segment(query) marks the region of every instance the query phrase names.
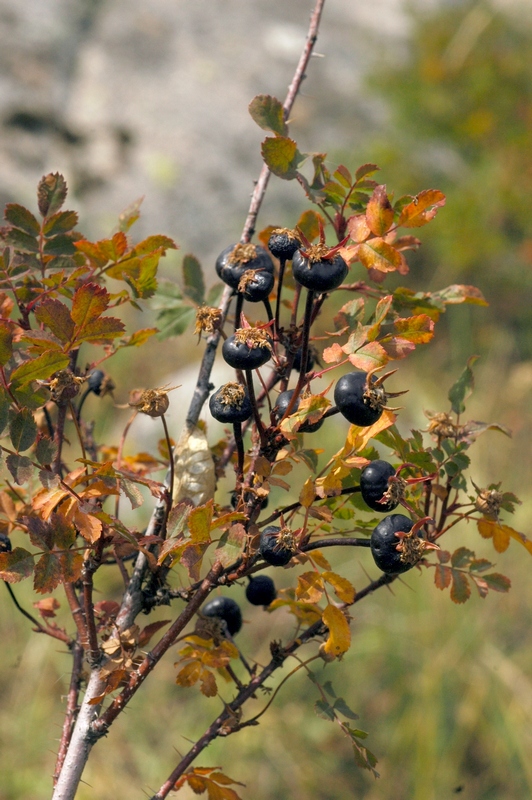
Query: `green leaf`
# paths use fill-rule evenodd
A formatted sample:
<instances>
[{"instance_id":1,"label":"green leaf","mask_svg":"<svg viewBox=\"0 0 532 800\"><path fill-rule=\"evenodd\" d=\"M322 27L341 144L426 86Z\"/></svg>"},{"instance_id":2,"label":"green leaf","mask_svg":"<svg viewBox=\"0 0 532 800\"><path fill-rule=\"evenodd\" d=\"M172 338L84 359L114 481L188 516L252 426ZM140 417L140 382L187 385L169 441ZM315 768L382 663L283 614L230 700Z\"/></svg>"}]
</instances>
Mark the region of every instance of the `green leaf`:
<instances>
[{"instance_id":1,"label":"green leaf","mask_svg":"<svg viewBox=\"0 0 532 800\"><path fill-rule=\"evenodd\" d=\"M9 430L10 438L14 448L18 452L22 452L30 447L36 439L37 433L37 427L32 412L25 408L18 412L11 412L11 417L9 425Z\"/></svg>"},{"instance_id":2,"label":"green leaf","mask_svg":"<svg viewBox=\"0 0 532 800\"><path fill-rule=\"evenodd\" d=\"M160 328L159 339L163 340L170 337L181 335L188 328L195 318L196 314L195 309L184 304L179 307L165 310L160 312L157 318Z\"/></svg>"},{"instance_id":3,"label":"green leaf","mask_svg":"<svg viewBox=\"0 0 532 800\"><path fill-rule=\"evenodd\" d=\"M76 253L76 248L70 235L66 234L59 234L50 239L46 239L43 248L43 254L55 256L70 256Z\"/></svg>"},{"instance_id":4,"label":"green leaf","mask_svg":"<svg viewBox=\"0 0 532 800\"><path fill-rule=\"evenodd\" d=\"M244 549L247 537L246 530L242 524L238 523L233 525L221 536L219 544L216 550L216 558L221 562L224 567L227 567L235 562L241 555Z\"/></svg>"},{"instance_id":5,"label":"green leaf","mask_svg":"<svg viewBox=\"0 0 532 800\"><path fill-rule=\"evenodd\" d=\"M327 701L323 700L319 700L315 702L314 707L315 712L320 718L332 721L336 719L335 713L331 705Z\"/></svg>"},{"instance_id":6,"label":"green leaf","mask_svg":"<svg viewBox=\"0 0 532 800\"><path fill-rule=\"evenodd\" d=\"M74 332L74 322L66 305L60 301L49 297L45 297L35 310L35 316L40 323L48 327L61 343L65 344L71 340Z\"/></svg>"},{"instance_id":7,"label":"green leaf","mask_svg":"<svg viewBox=\"0 0 532 800\"><path fill-rule=\"evenodd\" d=\"M47 436L41 435L38 440L35 451L35 456L37 461L44 466L52 464L56 455L57 447L53 440Z\"/></svg>"},{"instance_id":8,"label":"green leaf","mask_svg":"<svg viewBox=\"0 0 532 800\"><path fill-rule=\"evenodd\" d=\"M8 422L9 408L10 410L11 400L8 396L6 391L2 388L0 388L0 434L2 434L6 427Z\"/></svg>"},{"instance_id":9,"label":"green leaf","mask_svg":"<svg viewBox=\"0 0 532 800\"><path fill-rule=\"evenodd\" d=\"M140 197L131 204L119 215L118 222L119 230L122 232L127 233L132 226L140 217L140 207L144 198Z\"/></svg>"},{"instance_id":10,"label":"green leaf","mask_svg":"<svg viewBox=\"0 0 532 800\"><path fill-rule=\"evenodd\" d=\"M287 180L291 180L297 177L297 168L305 158L298 150L296 142L290 138L284 137L266 138L262 144L261 151L264 161L273 173L279 177Z\"/></svg>"},{"instance_id":11,"label":"green leaf","mask_svg":"<svg viewBox=\"0 0 532 800\"><path fill-rule=\"evenodd\" d=\"M496 591L505 593L509 591L511 587L511 580L507 577L499 573L490 573L490 574L482 576L482 579L488 584L489 588Z\"/></svg>"},{"instance_id":12,"label":"green leaf","mask_svg":"<svg viewBox=\"0 0 532 800\"><path fill-rule=\"evenodd\" d=\"M467 578L463 573L452 569L452 585L450 593L452 601L457 604L463 604L469 599L471 592L471 588Z\"/></svg>"},{"instance_id":13,"label":"green leaf","mask_svg":"<svg viewBox=\"0 0 532 800\"><path fill-rule=\"evenodd\" d=\"M43 217L48 217L58 212L66 199L67 191L67 185L63 176L58 173L50 173L41 179L38 186L38 208Z\"/></svg>"},{"instance_id":14,"label":"green leaf","mask_svg":"<svg viewBox=\"0 0 532 800\"><path fill-rule=\"evenodd\" d=\"M39 244L37 238L17 228L10 228L5 234L3 238L6 245L12 246L17 251L22 253L37 254L39 251Z\"/></svg>"},{"instance_id":15,"label":"green leaf","mask_svg":"<svg viewBox=\"0 0 532 800\"><path fill-rule=\"evenodd\" d=\"M248 107L249 113L258 126L264 130L269 130L280 136L286 136L288 129L284 117L283 107L279 100L269 95L257 95L251 102Z\"/></svg>"},{"instance_id":16,"label":"green leaf","mask_svg":"<svg viewBox=\"0 0 532 800\"><path fill-rule=\"evenodd\" d=\"M11 390L20 405L31 409L36 410L44 406L49 401L50 397L48 390L43 387L36 391L34 391L31 385L26 384L25 386L15 388L11 385Z\"/></svg>"},{"instance_id":17,"label":"green leaf","mask_svg":"<svg viewBox=\"0 0 532 800\"><path fill-rule=\"evenodd\" d=\"M6 459L6 464L14 480L18 485L22 485L32 477L34 469L33 465L30 459L24 456L9 454Z\"/></svg>"},{"instance_id":18,"label":"green leaf","mask_svg":"<svg viewBox=\"0 0 532 800\"><path fill-rule=\"evenodd\" d=\"M459 378L449 391L448 397L451 403L453 412L460 415L465 409L465 401L472 393L474 386L474 377L472 367L480 356L472 356L467 360L467 365Z\"/></svg>"},{"instance_id":19,"label":"green leaf","mask_svg":"<svg viewBox=\"0 0 532 800\"><path fill-rule=\"evenodd\" d=\"M377 165L373 164L365 164L358 168L355 173L355 178L357 182L361 181L365 177L369 175L373 174L380 169Z\"/></svg>"},{"instance_id":20,"label":"green leaf","mask_svg":"<svg viewBox=\"0 0 532 800\"><path fill-rule=\"evenodd\" d=\"M36 358L22 363L11 373L10 380L11 386L17 390L35 380L45 380L49 378L56 372L67 367L70 360L68 356L56 351L47 351Z\"/></svg>"},{"instance_id":21,"label":"green leaf","mask_svg":"<svg viewBox=\"0 0 532 800\"><path fill-rule=\"evenodd\" d=\"M78 224L78 214L73 211L64 211L53 215L44 223L43 230L46 237L50 237L69 232Z\"/></svg>"},{"instance_id":22,"label":"green leaf","mask_svg":"<svg viewBox=\"0 0 532 800\"><path fill-rule=\"evenodd\" d=\"M445 289L431 293L430 297L434 304L441 303L446 305L466 303L484 306L490 305L485 299L481 291L473 286L455 284L445 288Z\"/></svg>"},{"instance_id":23,"label":"green leaf","mask_svg":"<svg viewBox=\"0 0 532 800\"><path fill-rule=\"evenodd\" d=\"M5 366L11 357L13 350L13 326L8 323L7 321L2 319L0 322L0 365Z\"/></svg>"},{"instance_id":24,"label":"green leaf","mask_svg":"<svg viewBox=\"0 0 532 800\"><path fill-rule=\"evenodd\" d=\"M452 554L451 561L452 566L456 568L466 567L475 556L474 552L464 547L460 547Z\"/></svg>"},{"instance_id":25,"label":"green leaf","mask_svg":"<svg viewBox=\"0 0 532 800\"><path fill-rule=\"evenodd\" d=\"M4 217L8 223L33 237L37 237L40 232L40 226L38 221L29 210L18 204L10 203L5 206Z\"/></svg>"},{"instance_id":26,"label":"green leaf","mask_svg":"<svg viewBox=\"0 0 532 800\"><path fill-rule=\"evenodd\" d=\"M334 710L338 712L349 719L354 720L360 719L358 715L349 708L343 698L338 698L334 704Z\"/></svg>"},{"instance_id":27,"label":"green leaf","mask_svg":"<svg viewBox=\"0 0 532 800\"><path fill-rule=\"evenodd\" d=\"M328 681L323 684L322 688L328 695L334 699L336 698L336 694L332 686L332 685L331 681Z\"/></svg>"},{"instance_id":28,"label":"green leaf","mask_svg":"<svg viewBox=\"0 0 532 800\"><path fill-rule=\"evenodd\" d=\"M30 552L20 547L16 547L10 552L4 553L0 553L0 579L10 583L16 583L31 575L34 568L34 557Z\"/></svg>"},{"instance_id":29,"label":"green leaf","mask_svg":"<svg viewBox=\"0 0 532 800\"><path fill-rule=\"evenodd\" d=\"M121 335L126 327L120 319L112 317L102 317L91 322L84 326L80 333L76 333L75 342L91 342L95 343L108 341Z\"/></svg>"},{"instance_id":30,"label":"green leaf","mask_svg":"<svg viewBox=\"0 0 532 800\"><path fill-rule=\"evenodd\" d=\"M198 305L204 304L205 286L201 264L195 256L189 254L184 256L182 266L184 285L184 294Z\"/></svg>"}]
</instances>

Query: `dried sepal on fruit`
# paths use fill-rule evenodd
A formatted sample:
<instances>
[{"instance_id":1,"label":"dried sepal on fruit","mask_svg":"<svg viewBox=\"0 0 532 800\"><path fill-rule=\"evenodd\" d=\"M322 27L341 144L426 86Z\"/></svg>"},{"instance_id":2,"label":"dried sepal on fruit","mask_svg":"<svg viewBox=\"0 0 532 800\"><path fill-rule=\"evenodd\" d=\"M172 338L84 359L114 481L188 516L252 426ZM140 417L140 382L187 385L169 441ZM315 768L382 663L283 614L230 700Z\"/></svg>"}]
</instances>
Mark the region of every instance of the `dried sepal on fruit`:
<instances>
[{"instance_id":1,"label":"dried sepal on fruit","mask_svg":"<svg viewBox=\"0 0 532 800\"><path fill-rule=\"evenodd\" d=\"M286 260L290 260L296 251L301 247L302 243L301 239L297 231L286 228L275 228L272 232L268 241L268 247L271 253L277 258Z\"/></svg>"},{"instance_id":2,"label":"dried sepal on fruit","mask_svg":"<svg viewBox=\"0 0 532 800\"><path fill-rule=\"evenodd\" d=\"M504 494L494 488L480 488L471 480L477 495L475 502L475 508L487 518L493 520L498 519L501 506L504 501Z\"/></svg>"},{"instance_id":3,"label":"dried sepal on fruit","mask_svg":"<svg viewBox=\"0 0 532 800\"><path fill-rule=\"evenodd\" d=\"M252 408L248 393L244 386L235 382L229 382L218 389L209 399L209 408L213 417L218 421L224 423L241 423L249 419L252 413Z\"/></svg>"},{"instance_id":4,"label":"dried sepal on fruit","mask_svg":"<svg viewBox=\"0 0 532 800\"><path fill-rule=\"evenodd\" d=\"M273 566L286 566L291 560L297 551L297 547L293 532L288 527L268 526L261 532L259 546L259 553L267 563Z\"/></svg>"},{"instance_id":5,"label":"dried sepal on fruit","mask_svg":"<svg viewBox=\"0 0 532 800\"><path fill-rule=\"evenodd\" d=\"M51 395L51 399L59 405L66 403L78 395L81 386L84 382L86 378L75 376L70 369L59 370L49 383L48 387Z\"/></svg>"},{"instance_id":6,"label":"dried sepal on fruit","mask_svg":"<svg viewBox=\"0 0 532 800\"><path fill-rule=\"evenodd\" d=\"M210 334L219 328L222 318L222 313L220 309L216 307L204 306L199 307L196 312L196 316L194 333L201 336L201 333L206 333Z\"/></svg>"},{"instance_id":7,"label":"dried sepal on fruit","mask_svg":"<svg viewBox=\"0 0 532 800\"><path fill-rule=\"evenodd\" d=\"M274 270L274 264L268 252L261 246L250 243L244 244L240 242L235 245L231 245L224 249L217 258L215 266L216 271L221 280L232 288L237 289L240 281L245 271L250 270L264 270L273 274Z\"/></svg>"},{"instance_id":8,"label":"dried sepal on fruit","mask_svg":"<svg viewBox=\"0 0 532 800\"><path fill-rule=\"evenodd\" d=\"M132 390L128 405L139 412L154 418L159 417L165 414L169 406L169 402L168 393L177 387L173 387L169 389L162 388L141 390Z\"/></svg>"}]
</instances>

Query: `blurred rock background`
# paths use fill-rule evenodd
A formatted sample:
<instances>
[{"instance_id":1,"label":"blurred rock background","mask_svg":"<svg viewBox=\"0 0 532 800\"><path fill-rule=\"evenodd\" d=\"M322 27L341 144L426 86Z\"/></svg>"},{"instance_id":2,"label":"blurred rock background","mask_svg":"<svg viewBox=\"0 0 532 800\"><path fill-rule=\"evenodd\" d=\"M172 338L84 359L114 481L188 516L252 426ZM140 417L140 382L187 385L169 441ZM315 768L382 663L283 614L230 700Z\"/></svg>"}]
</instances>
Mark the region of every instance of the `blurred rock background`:
<instances>
[{"instance_id":1,"label":"blurred rock background","mask_svg":"<svg viewBox=\"0 0 532 800\"><path fill-rule=\"evenodd\" d=\"M476 283L490 300L490 308L458 307L447 310L434 343L400 368L396 388L410 388L401 417L403 427L424 425L423 409L446 410L445 393L472 353L480 353L476 392L468 406L468 418L502 422L514 429L513 441L491 433L479 442L472 475L479 485L500 480L525 501L512 524L529 536L532 465L530 457L532 386L532 8L528 0L373 0L327 0L316 51L292 115L291 132L303 152L327 151L332 162L355 167L367 160L382 165L381 179L399 195L433 187L446 191L449 204L421 234L423 244L404 283L415 289L435 289L451 283ZM80 227L88 237L105 237L115 226L118 214L140 195L145 197L135 237L161 232L176 238L183 253L194 252L211 275L216 254L240 235L252 188L261 166L259 145L264 136L246 112L249 101L259 92L283 98L303 44L313 3L248 0L29 0L0 0L0 204L17 201L34 208L36 183L44 172L62 171L70 187L68 206L80 211ZM302 676L257 727L231 741L216 744L205 763L223 763L229 776L249 782L243 797L337 800L355 796L367 800L446 800L456 795L471 800L511 800L532 795L529 755L532 738L532 655L528 642L532 604L528 556L514 541L508 553L498 556L471 531L467 544L513 578L512 595L471 600L466 608L456 608L424 578L413 576L392 596L385 593L357 609L356 646L332 677L335 687L361 715L360 725L372 733L367 745L381 757L382 780L376 783L353 767L348 745L333 726L311 715L312 693ZM0 625L6 653L0 672L5 695L0 771L8 777L0 791L1 800L47 797L54 757L47 751L60 719L56 707L67 683L64 658L49 643L34 635L4 597ZM172 766L172 745L182 751L181 716L199 717L198 734L212 715L212 704L175 687L171 663L117 725L107 745L98 745L79 800L105 800L149 794ZM142 382L187 384L199 354L181 340L161 344L153 340L141 366ZM272 179L258 224L293 224L307 206L298 186ZM247 635L251 652L269 639L270 617L254 611ZM352 556L355 584L364 584L364 565ZM180 254L162 268L168 276L178 275ZM126 360L120 369L132 387ZM172 422L179 428L179 407Z\"/></svg>"}]
</instances>

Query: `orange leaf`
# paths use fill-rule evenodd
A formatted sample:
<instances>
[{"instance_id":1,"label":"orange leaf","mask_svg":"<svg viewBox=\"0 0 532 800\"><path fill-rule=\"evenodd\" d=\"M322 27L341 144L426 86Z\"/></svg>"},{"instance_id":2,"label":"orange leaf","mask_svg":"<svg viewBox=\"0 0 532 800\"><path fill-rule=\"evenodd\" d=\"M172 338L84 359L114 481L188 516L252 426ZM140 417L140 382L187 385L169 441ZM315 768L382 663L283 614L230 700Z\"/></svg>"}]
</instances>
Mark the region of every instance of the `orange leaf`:
<instances>
[{"instance_id":1,"label":"orange leaf","mask_svg":"<svg viewBox=\"0 0 532 800\"><path fill-rule=\"evenodd\" d=\"M397 225L404 227L420 227L426 224L432 220L436 214L439 207L445 205L446 200L445 196L441 191L431 189L422 192L414 198L414 200L403 208Z\"/></svg>"},{"instance_id":2,"label":"orange leaf","mask_svg":"<svg viewBox=\"0 0 532 800\"><path fill-rule=\"evenodd\" d=\"M372 196L368 202L366 210L366 217L367 223L372 233L376 236L383 236L389 229L393 222L394 212L386 193L386 185L378 185L375 188Z\"/></svg>"},{"instance_id":3,"label":"orange leaf","mask_svg":"<svg viewBox=\"0 0 532 800\"><path fill-rule=\"evenodd\" d=\"M377 237L369 240L359 246L358 253L359 259L364 266L368 269L375 269L385 273L393 271L401 267L402 261L401 256L396 249L381 238Z\"/></svg>"}]
</instances>

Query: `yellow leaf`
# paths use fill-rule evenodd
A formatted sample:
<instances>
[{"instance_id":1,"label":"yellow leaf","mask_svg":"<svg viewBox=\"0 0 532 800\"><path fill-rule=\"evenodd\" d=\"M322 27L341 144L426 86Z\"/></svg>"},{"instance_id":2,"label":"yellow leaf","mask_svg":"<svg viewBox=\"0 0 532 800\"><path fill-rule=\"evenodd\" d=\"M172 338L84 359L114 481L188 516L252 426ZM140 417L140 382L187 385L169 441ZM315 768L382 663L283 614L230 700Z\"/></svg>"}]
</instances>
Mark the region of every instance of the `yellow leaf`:
<instances>
[{"instance_id":1,"label":"yellow leaf","mask_svg":"<svg viewBox=\"0 0 532 800\"><path fill-rule=\"evenodd\" d=\"M480 534L485 538L493 538L494 547L496 551L502 553L508 548L511 537L521 544L532 554L532 541L528 539L525 535L506 525L502 524L496 520L491 520L484 518L477 521L477 527Z\"/></svg>"},{"instance_id":2,"label":"yellow leaf","mask_svg":"<svg viewBox=\"0 0 532 800\"><path fill-rule=\"evenodd\" d=\"M296 589L296 597L300 602L316 603L320 601L323 591L323 581L320 574L316 572L308 572L299 576L298 581L298 585Z\"/></svg>"},{"instance_id":3,"label":"yellow leaf","mask_svg":"<svg viewBox=\"0 0 532 800\"><path fill-rule=\"evenodd\" d=\"M333 587L336 594L341 601L349 604L353 603L356 594L355 589L351 583L345 578L333 572L327 571L322 573L322 578Z\"/></svg>"},{"instance_id":4,"label":"yellow leaf","mask_svg":"<svg viewBox=\"0 0 532 800\"><path fill-rule=\"evenodd\" d=\"M347 620L342 611L329 603L322 614L323 623L329 628L329 637L324 645L324 651L338 657L344 654L349 649L351 641L351 634Z\"/></svg>"},{"instance_id":5,"label":"yellow leaf","mask_svg":"<svg viewBox=\"0 0 532 800\"><path fill-rule=\"evenodd\" d=\"M282 460L284 461L279 461L275 463L272 470L272 474L279 475L286 475L290 473L293 469L293 465L287 460Z\"/></svg>"},{"instance_id":6,"label":"yellow leaf","mask_svg":"<svg viewBox=\"0 0 532 800\"><path fill-rule=\"evenodd\" d=\"M190 687L196 683L200 677L202 670L201 664L195 661L188 664L182 668L176 677L176 684L186 687Z\"/></svg>"},{"instance_id":7,"label":"yellow leaf","mask_svg":"<svg viewBox=\"0 0 532 800\"><path fill-rule=\"evenodd\" d=\"M355 451L360 451L364 449L372 438L395 423L396 419L396 415L385 408L379 420L369 427L363 428L353 425L349 428L347 440L351 445Z\"/></svg>"},{"instance_id":8,"label":"yellow leaf","mask_svg":"<svg viewBox=\"0 0 532 800\"><path fill-rule=\"evenodd\" d=\"M217 687L216 680L213 674L209 670L205 669L200 674L201 687L200 685L201 693L208 697L213 697L217 695Z\"/></svg>"},{"instance_id":9,"label":"yellow leaf","mask_svg":"<svg viewBox=\"0 0 532 800\"><path fill-rule=\"evenodd\" d=\"M311 554L312 560L321 568L325 570L330 570L331 566L320 550L314 550Z\"/></svg>"},{"instance_id":10,"label":"yellow leaf","mask_svg":"<svg viewBox=\"0 0 532 800\"><path fill-rule=\"evenodd\" d=\"M311 478L307 478L301 490L299 497L299 501L303 507L308 508L312 505L316 494L314 484Z\"/></svg>"}]
</instances>

